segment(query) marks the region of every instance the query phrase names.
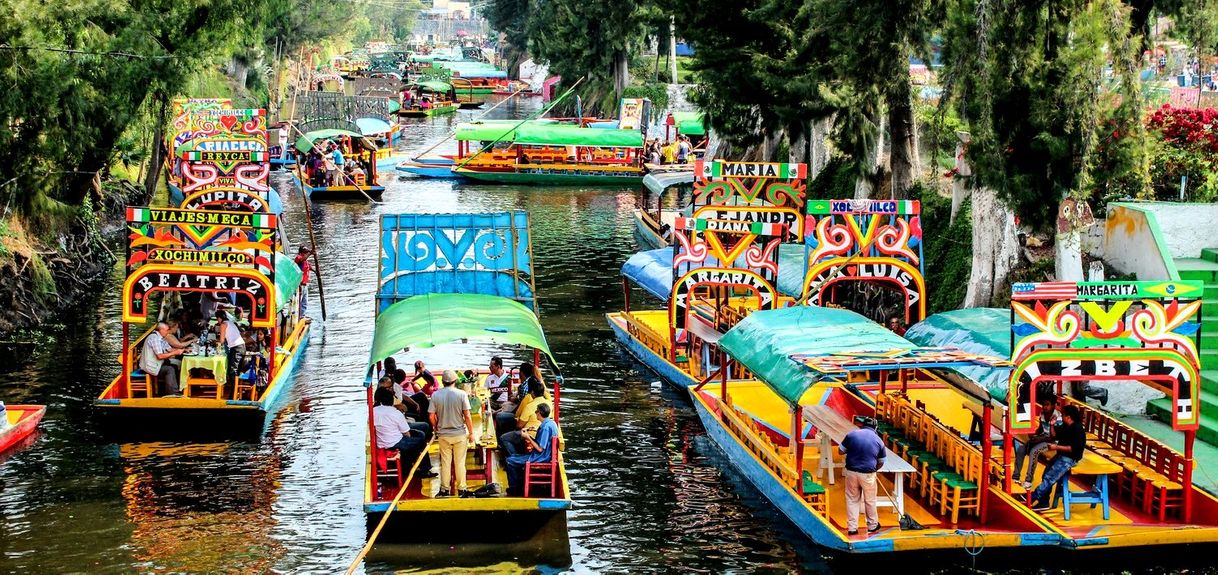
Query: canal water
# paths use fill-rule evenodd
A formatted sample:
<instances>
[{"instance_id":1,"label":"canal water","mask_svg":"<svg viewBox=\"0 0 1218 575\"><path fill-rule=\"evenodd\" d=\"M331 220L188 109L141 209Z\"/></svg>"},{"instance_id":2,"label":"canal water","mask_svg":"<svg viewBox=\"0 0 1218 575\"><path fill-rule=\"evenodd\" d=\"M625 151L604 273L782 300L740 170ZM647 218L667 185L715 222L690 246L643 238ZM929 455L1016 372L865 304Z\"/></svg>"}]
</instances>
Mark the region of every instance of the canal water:
<instances>
[{"instance_id":1,"label":"canal water","mask_svg":"<svg viewBox=\"0 0 1218 575\"><path fill-rule=\"evenodd\" d=\"M525 210L530 214L542 324L563 371L562 418L567 440L566 457L575 506L569 515L569 551L537 558L522 552L481 554L398 544L376 552L365 566L366 572L451 572L456 564L471 572L603 572L608 573L821 571L827 569L818 552L737 476L724 470L720 454L705 436L690 405L619 351L602 315L623 305L618 269L635 248L630 215L638 200L638 189L526 188L389 177L383 205L361 202L314 204L310 214L316 231L328 316L316 325L288 398L259 440L212 443L114 443L100 434L91 401L118 372L120 274L117 269L92 301L72 302L63 331L36 344L8 350L0 360L0 399L10 403L46 403L50 407L35 443L0 462L0 573L121 573L144 572L243 573L335 573L344 569L367 539L361 505L365 412L362 376L372 329L378 217L385 213ZM400 149L418 152L441 140L458 122L477 114L463 111L458 116L417 121L404 127ZM291 241L308 241L301 198L280 178ZM481 366L488 356L475 348L451 357L436 349L417 355L435 365L454 360ZM535 112L538 102L526 101L502 105L488 117L519 118ZM321 310L314 285L309 313L319 319Z\"/></svg>"}]
</instances>

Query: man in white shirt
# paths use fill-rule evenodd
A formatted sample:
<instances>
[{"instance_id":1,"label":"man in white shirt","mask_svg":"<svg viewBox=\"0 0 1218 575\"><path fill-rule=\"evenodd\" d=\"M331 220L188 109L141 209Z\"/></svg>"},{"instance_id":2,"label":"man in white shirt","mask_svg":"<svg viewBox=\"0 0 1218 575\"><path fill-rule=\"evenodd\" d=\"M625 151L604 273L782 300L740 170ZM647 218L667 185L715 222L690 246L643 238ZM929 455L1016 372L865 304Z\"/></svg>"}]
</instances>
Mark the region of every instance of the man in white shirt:
<instances>
[{"instance_id":1,"label":"man in white shirt","mask_svg":"<svg viewBox=\"0 0 1218 575\"><path fill-rule=\"evenodd\" d=\"M511 383L510 376L504 369L502 359L497 356L491 358L489 367L490 372L485 379L485 384L490 394L490 403L493 411L498 411L504 403L508 401L510 394L510 387Z\"/></svg>"},{"instance_id":2,"label":"man in white shirt","mask_svg":"<svg viewBox=\"0 0 1218 575\"><path fill-rule=\"evenodd\" d=\"M215 315L219 337L219 341L223 343L227 352L227 386L233 388L236 377L242 370L242 363L244 359L245 349L245 344L236 321L229 319L228 314L222 310L216 310Z\"/></svg>"},{"instance_id":3,"label":"man in white shirt","mask_svg":"<svg viewBox=\"0 0 1218 575\"><path fill-rule=\"evenodd\" d=\"M169 332L170 328L167 323L158 322L154 330L145 338L140 357L140 368L146 373L156 376L161 385L162 395L169 396L180 395L177 370L166 359L183 355L186 350L172 347L165 337Z\"/></svg>"},{"instance_id":4,"label":"man in white shirt","mask_svg":"<svg viewBox=\"0 0 1218 575\"><path fill-rule=\"evenodd\" d=\"M398 449L401 454L404 471L409 469L419 457L428 444L420 432L413 432L405 416L395 407L392 389L378 388L374 394L375 406L373 410L373 421L378 449ZM436 476L431 467L430 457L423 455L414 476L418 478L428 478Z\"/></svg>"}]
</instances>

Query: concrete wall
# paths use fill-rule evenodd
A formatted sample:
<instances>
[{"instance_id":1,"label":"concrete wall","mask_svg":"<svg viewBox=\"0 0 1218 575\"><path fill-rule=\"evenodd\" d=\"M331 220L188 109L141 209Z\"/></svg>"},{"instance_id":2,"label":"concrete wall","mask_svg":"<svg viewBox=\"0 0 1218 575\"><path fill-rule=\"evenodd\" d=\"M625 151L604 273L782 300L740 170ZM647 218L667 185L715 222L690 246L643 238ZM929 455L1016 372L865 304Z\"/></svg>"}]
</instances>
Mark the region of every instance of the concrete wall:
<instances>
[{"instance_id":1,"label":"concrete wall","mask_svg":"<svg viewBox=\"0 0 1218 575\"><path fill-rule=\"evenodd\" d=\"M1186 257L1191 258L1199 257L1201 248L1218 247L1218 234L1215 234L1218 217L1218 204L1147 202L1134 205L1156 215L1160 230L1170 256L1174 258Z\"/></svg>"},{"instance_id":2,"label":"concrete wall","mask_svg":"<svg viewBox=\"0 0 1218 575\"><path fill-rule=\"evenodd\" d=\"M1102 255L1107 263L1122 273L1134 273L1140 281L1171 280L1176 270L1166 250L1160 246L1160 230L1156 213L1146 209L1144 204L1133 204L1115 203L1108 206L1106 219L1104 223L1104 237Z\"/></svg>"}]
</instances>

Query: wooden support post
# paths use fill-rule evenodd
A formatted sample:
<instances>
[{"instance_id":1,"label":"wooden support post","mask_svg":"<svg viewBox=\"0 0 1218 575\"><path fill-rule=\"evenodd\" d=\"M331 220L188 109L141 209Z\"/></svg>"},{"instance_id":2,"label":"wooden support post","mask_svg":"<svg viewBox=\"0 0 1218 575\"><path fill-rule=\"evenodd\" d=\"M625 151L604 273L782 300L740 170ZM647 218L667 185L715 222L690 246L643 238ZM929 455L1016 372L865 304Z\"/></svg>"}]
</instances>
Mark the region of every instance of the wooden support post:
<instances>
[{"instance_id":1,"label":"wooden support post","mask_svg":"<svg viewBox=\"0 0 1218 575\"><path fill-rule=\"evenodd\" d=\"M631 300L630 295L630 284L628 279L624 275L622 278L622 283L625 305L625 312L630 313L630 304Z\"/></svg>"},{"instance_id":2,"label":"wooden support post","mask_svg":"<svg viewBox=\"0 0 1218 575\"><path fill-rule=\"evenodd\" d=\"M880 370L879 375L880 393L882 394L886 393L887 375L887 370Z\"/></svg>"},{"instance_id":3,"label":"wooden support post","mask_svg":"<svg viewBox=\"0 0 1218 575\"><path fill-rule=\"evenodd\" d=\"M726 356L721 351L720 358L720 371L719 369L721 380L721 399L730 405L728 394L728 371L726 368Z\"/></svg>"},{"instance_id":4,"label":"wooden support post","mask_svg":"<svg viewBox=\"0 0 1218 575\"><path fill-rule=\"evenodd\" d=\"M903 393L907 392L908 375L908 371L903 368L898 370L900 385L901 383L901 389Z\"/></svg>"},{"instance_id":5,"label":"wooden support post","mask_svg":"<svg viewBox=\"0 0 1218 575\"><path fill-rule=\"evenodd\" d=\"M1185 433L1185 467L1182 484L1183 492L1183 519L1185 523L1191 522L1193 495L1192 497L1193 451L1196 434L1196 430L1187 430ZM1159 503L1163 505L1166 503L1162 501Z\"/></svg>"},{"instance_id":6,"label":"wooden support post","mask_svg":"<svg viewBox=\"0 0 1218 575\"><path fill-rule=\"evenodd\" d=\"M980 523L984 525L987 521L988 502L991 485L989 478L989 473L993 447L990 429L993 408L991 401L986 401L983 406L981 427L982 431L982 452L981 475L978 481L979 496L978 511Z\"/></svg>"}]
</instances>

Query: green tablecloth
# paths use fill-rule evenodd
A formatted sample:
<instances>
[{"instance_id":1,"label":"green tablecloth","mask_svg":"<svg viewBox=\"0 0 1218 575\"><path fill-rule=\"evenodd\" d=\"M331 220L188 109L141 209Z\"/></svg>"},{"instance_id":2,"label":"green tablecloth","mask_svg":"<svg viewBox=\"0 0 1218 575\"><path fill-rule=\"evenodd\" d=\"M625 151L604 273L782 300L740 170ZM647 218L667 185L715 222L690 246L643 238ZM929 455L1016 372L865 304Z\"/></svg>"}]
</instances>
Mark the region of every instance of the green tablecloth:
<instances>
[{"instance_id":1,"label":"green tablecloth","mask_svg":"<svg viewBox=\"0 0 1218 575\"><path fill-rule=\"evenodd\" d=\"M222 385L226 382L227 374L227 357L223 354L214 354L209 356L197 355L183 355L181 367L183 378L188 377L191 369L202 369L211 370L216 383Z\"/></svg>"}]
</instances>

